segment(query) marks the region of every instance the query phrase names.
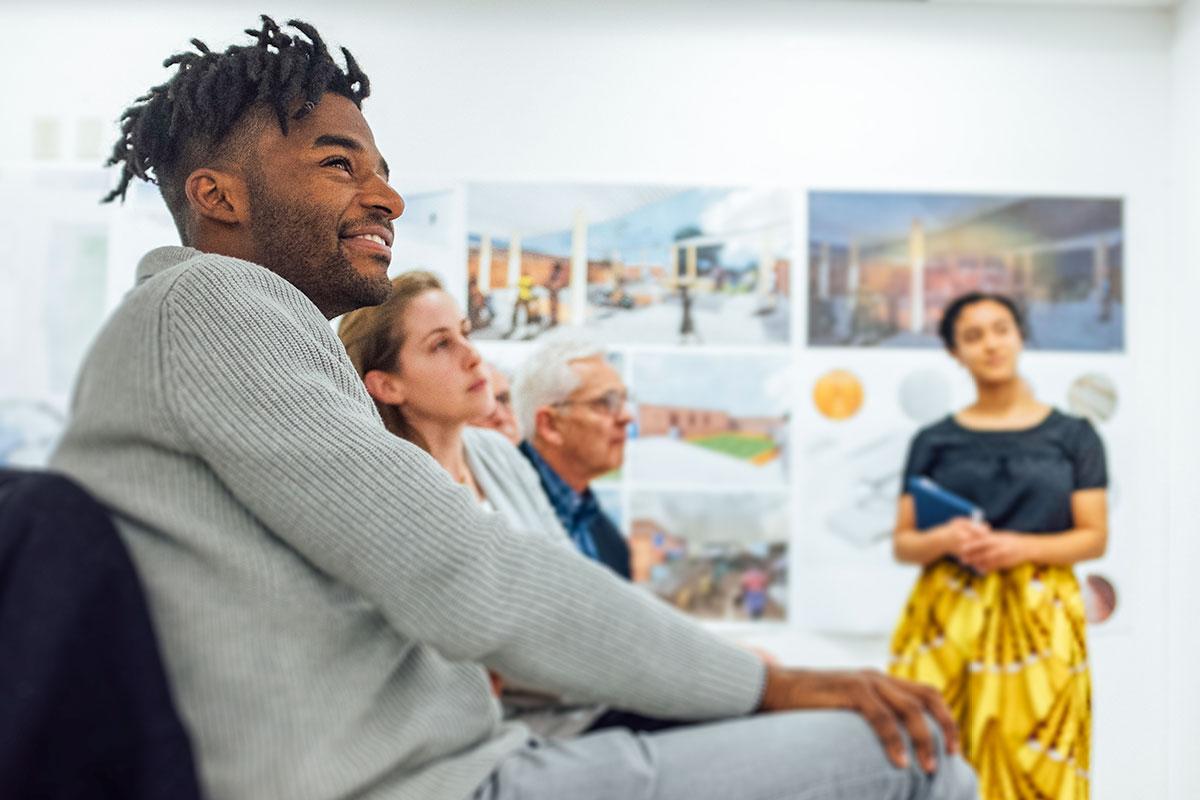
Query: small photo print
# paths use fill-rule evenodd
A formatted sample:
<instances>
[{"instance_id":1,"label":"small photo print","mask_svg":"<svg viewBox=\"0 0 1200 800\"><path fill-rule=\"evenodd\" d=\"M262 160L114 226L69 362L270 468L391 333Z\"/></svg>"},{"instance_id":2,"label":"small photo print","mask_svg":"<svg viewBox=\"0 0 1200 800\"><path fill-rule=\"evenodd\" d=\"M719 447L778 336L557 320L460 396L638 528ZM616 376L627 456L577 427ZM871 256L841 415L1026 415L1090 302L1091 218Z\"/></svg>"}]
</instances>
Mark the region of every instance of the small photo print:
<instances>
[{"instance_id":1,"label":"small photo print","mask_svg":"<svg viewBox=\"0 0 1200 800\"><path fill-rule=\"evenodd\" d=\"M651 344L786 345L790 338L790 277L793 254L793 205L790 192L774 189L582 184L514 184L480 183L467 186L468 310L476 336L487 339L530 340L571 335L571 327L611 344Z\"/></svg>"},{"instance_id":2,"label":"small photo print","mask_svg":"<svg viewBox=\"0 0 1200 800\"><path fill-rule=\"evenodd\" d=\"M958 296L973 291L995 292L1011 297L1026 319L1026 347L1042 350L1107 352L1124 350L1124 286L1125 256L1122 199L1100 198L913 193L814 192L809 195L808 290L808 343L813 346L928 348L941 346L936 329L946 306Z\"/></svg>"},{"instance_id":3,"label":"small photo print","mask_svg":"<svg viewBox=\"0 0 1200 800\"><path fill-rule=\"evenodd\" d=\"M788 495L781 493L716 494L709 492L660 493L638 492L631 497L630 549L633 581L649 586L654 593L683 611L705 619L735 621L784 620L788 614Z\"/></svg>"},{"instance_id":4,"label":"small photo print","mask_svg":"<svg viewBox=\"0 0 1200 800\"><path fill-rule=\"evenodd\" d=\"M724 487L783 487L787 484L790 425L791 377L788 359L781 355L653 354L643 353L632 356L632 390L637 402L625 459L634 484L710 485Z\"/></svg>"}]
</instances>

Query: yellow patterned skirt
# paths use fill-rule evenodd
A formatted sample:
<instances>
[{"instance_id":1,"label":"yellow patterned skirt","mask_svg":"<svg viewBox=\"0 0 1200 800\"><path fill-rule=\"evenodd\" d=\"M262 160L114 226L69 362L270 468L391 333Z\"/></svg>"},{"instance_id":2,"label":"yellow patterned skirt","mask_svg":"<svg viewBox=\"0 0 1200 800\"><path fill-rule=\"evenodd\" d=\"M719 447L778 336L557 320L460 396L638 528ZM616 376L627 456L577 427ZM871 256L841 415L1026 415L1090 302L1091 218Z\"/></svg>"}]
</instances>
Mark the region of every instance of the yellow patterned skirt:
<instances>
[{"instance_id":1,"label":"yellow patterned skirt","mask_svg":"<svg viewBox=\"0 0 1200 800\"><path fill-rule=\"evenodd\" d=\"M1087 657L1084 606L1078 583L1069 568L1026 565L980 577L953 563L943 560L925 569L915 585L891 644L890 674L931 685L942 692L959 725L964 754L978 774L982 800L1086 800L1089 795L1091 695Z\"/></svg>"}]
</instances>

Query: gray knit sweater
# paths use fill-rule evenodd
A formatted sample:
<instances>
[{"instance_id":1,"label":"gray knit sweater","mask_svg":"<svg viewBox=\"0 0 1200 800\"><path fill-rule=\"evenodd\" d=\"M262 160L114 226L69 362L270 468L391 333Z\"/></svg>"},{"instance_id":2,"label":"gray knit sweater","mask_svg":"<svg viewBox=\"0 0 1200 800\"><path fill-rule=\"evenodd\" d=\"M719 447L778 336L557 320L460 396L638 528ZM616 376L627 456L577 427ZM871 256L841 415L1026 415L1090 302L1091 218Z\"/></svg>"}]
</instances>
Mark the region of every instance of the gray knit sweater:
<instances>
[{"instance_id":1,"label":"gray knit sweater","mask_svg":"<svg viewBox=\"0 0 1200 800\"><path fill-rule=\"evenodd\" d=\"M765 670L756 657L711 635L657 600L545 536L513 532L498 514L487 514L425 452L387 433L340 343L317 308L292 285L258 265L178 247L153 250L139 265L139 283L103 329L81 369L70 423L51 465L75 477L111 509L143 578L176 698L196 746L204 788L211 799L464 798L527 736L522 726L502 723L482 665L564 694L667 717L708 718L747 713L759 699Z\"/></svg>"},{"instance_id":2,"label":"gray knit sweater","mask_svg":"<svg viewBox=\"0 0 1200 800\"><path fill-rule=\"evenodd\" d=\"M563 528L541 485L539 477L530 463L512 443L496 431L469 426L463 430L463 444L472 475L490 505L515 528L543 534L552 541L575 552L582 558ZM505 719L517 719L535 734L546 737L560 737L576 735L588 728L607 710L607 706L574 702L570 699L551 696L535 686L520 686L508 677L501 696Z\"/></svg>"}]
</instances>

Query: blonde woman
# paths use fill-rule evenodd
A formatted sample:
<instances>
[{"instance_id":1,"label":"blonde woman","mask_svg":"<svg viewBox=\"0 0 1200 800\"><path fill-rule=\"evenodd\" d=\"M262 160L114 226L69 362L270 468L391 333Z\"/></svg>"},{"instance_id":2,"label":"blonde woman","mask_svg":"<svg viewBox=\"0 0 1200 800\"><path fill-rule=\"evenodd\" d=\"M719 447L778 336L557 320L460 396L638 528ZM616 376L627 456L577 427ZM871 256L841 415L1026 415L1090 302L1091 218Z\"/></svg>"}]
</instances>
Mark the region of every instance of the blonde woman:
<instances>
[{"instance_id":1,"label":"blonde woman","mask_svg":"<svg viewBox=\"0 0 1200 800\"><path fill-rule=\"evenodd\" d=\"M949 353L969 372L978 390L975 403L918 433L910 449L904 480L924 476L982 510L983 522L963 516L925 530L917 530L914 498L906 492L900 499L894 541L896 559L924 567L892 640L891 674L932 685L942 692L958 721L965 755L977 771L983 800L1084 800L1089 794L1091 703L1083 600L1071 565L1104 554L1107 537L1105 453L1099 436L1088 421L1066 415L1038 401L1018 374L1017 363L1023 347L1023 324L1016 304L1001 295L973 293L951 302L941 321L940 334Z\"/></svg>"},{"instance_id":2,"label":"blonde woman","mask_svg":"<svg viewBox=\"0 0 1200 800\"><path fill-rule=\"evenodd\" d=\"M504 514L518 530L533 531L569 543L542 492L535 474L511 443L496 432L468 426L470 422L491 415L496 403L488 370L469 338L470 326L436 276L427 272L408 272L394 279L392 294L382 305L360 309L342 317L338 333L389 431L423 448L486 507Z\"/></svg>"},{"instance_id":3,"label":"blonde woman","mask_svg":"<svg viewBox=\"0 0 1200 800\"><path fill-rule=\"evenodd\" d=\"M392 294L382 305L360 309L343 316L337 331L389 431L426 450L457 481L469 489L484 508L503 514L515 530L553 538L567 548L572 545L546 498L535 472L518 450L500 433L468 425L472 421L492 415L496 402L488 369L469 339L470 325L435 275L421 271L405 273L392 280ZM517 716L542 735L569 736L589 728L606 711L602 707L566 704L549 695L507 687L502 695L508 716Z\"/></svg>"}]
</instances>

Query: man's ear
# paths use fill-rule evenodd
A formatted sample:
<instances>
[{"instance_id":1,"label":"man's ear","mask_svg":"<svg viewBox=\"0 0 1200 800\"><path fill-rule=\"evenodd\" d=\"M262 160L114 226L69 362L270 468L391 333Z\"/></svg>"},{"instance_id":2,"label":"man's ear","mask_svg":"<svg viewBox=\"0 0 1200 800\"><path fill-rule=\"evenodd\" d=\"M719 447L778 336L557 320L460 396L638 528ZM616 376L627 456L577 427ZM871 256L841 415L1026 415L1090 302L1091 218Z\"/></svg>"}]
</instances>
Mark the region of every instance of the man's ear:
<instances>
[{"instance_id":1,"label":"man's ear","mask_svg":"<svg viewBox=\"0 0 1200 800\"><path fill-rule=\"evenodd\" d=\"M405 402L405 394L403 384L395 374L381 370L370 370L364 376L364 383L369 394L376 401L386 405L399 406Z\"/></svg>"},{"instance_id":2,"label":"man's ear","mask_svg":"<svg viewBox=\"0 0 1200 800\"><path fill-rule=\"evenodd\" d=\"M532 440L535 436L539 440L555 447L561 447L565 440L560 427L560 419L551 406L541 406L535 411L534 430L528 438Z\"/></svg>"},{"instance_id":3,"label":"man's ear","mask_svg":"<svg viewBox=\"0 0 1200 800\"><path fill-rule=\"evenodd\" d=\"M196 215L225 225L235 225L247 222L249 218L248 194L244 180L231 172L206 167L192 171L185 182L185 192L189 206Z\"/></svg>"}]
</instances>

